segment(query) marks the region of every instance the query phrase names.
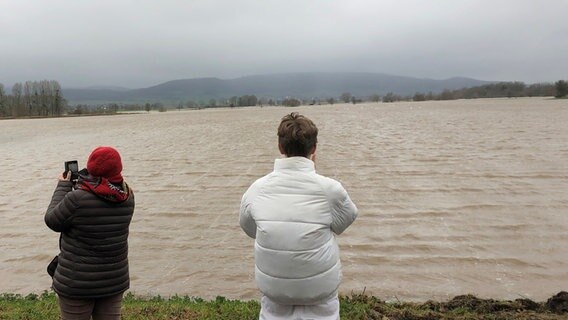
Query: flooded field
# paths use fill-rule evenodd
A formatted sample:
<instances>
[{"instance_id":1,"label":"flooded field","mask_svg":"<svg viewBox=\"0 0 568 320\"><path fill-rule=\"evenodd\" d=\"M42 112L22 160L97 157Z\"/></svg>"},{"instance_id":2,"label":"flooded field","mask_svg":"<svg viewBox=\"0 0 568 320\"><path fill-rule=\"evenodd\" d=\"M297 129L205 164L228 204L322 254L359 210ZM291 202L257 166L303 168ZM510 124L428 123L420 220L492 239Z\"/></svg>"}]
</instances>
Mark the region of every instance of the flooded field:
<instances>
[{"instance_id":1,"label":"flooded field","mask_svg":"<svg viewBox=\"0 0 568 320\"><path fill-rule=\"evenodd\" d=\"M295 110L312 118L320 130L317 161L317 172L341 180L360 210L359 218L339 239L344 276L341 293L364 291L386 299L417 300L442 299L459 294L472 293L485 297L514 299L522 296L541 301L568 287L568 101L530 98L434 102L319 106L292 108L256 108L205 110L94 117L0 121L0 176L4 190L0 196L0 292L27 293L48 290L51 281L44 268L57 252L58 235L44 226L43 217L64 161L76 159L84 166L91 150L98 145L113 145L123 154L124 176L135 191L137 204L130 237L131 290L137 294L188 295L210 298L218 295L245 299L259 297L254 281L253 243L238 226L238 211L241 195L254 180L271 171L274 159L278 157L276 129L282 115Z\"/></svg>"}]
</instances>

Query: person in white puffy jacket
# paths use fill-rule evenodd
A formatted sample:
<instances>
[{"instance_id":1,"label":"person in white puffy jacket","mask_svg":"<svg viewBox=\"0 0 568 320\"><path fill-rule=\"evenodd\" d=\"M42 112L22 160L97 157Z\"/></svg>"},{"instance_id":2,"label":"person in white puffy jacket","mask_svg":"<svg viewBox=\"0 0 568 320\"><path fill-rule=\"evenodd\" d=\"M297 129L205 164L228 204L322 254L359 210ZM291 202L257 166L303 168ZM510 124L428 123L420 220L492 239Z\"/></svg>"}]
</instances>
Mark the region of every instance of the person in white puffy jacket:
<instances>
[{"instance_id":1,"label":"person in white puffy jacket","mask_svg":"<svg viewBox=\"0 0 568 320\"><path fill-rule=\"evenodd\" d=\"M357 209L344 188L338 181L317 174L315 170L315 159L318 129L311 120L297 113L292 113L283 117L278 129L278 143L280 152L286 157L275 160L274 171L254 182L242 197L240 209L240 226L248 236L255 239L255 274L256 282L261 292L261 304L260 319L339 319L339 309L338 290L341 279L341 266L336 236L342 233L357 218Z\"/></svg>"}]
</instances>

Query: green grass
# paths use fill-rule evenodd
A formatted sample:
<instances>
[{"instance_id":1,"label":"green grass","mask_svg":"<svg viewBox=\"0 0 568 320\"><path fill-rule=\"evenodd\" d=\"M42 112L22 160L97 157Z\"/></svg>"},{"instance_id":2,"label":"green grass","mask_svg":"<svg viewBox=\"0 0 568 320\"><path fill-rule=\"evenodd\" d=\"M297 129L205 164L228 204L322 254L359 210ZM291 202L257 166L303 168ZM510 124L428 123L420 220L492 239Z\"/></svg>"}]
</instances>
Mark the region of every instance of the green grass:
<instances>
[{"instance_id":1,"label":"green grass","mask_svg":"<svg viewBox=\"0 0 568 320\"><path fill-rule=\"evenodd\" d=\"M544 303L537 303L527 299L518 299L514 301L501 301L489 299L479 299L471 295L459 296L447 302L439 302L429 301L421 304L400 302L394 303L387 303L373 296L361 295L353 295L340 297L342 319L418 320L453 319L473 320L478 319L504 320L509 319L568 319L568 313L560 314L555 314L549 311ZM258 301L252 300L244 301L227 299L223 297L218 297L213 300L204 300L200 298L174 296L166 299L159 297L145 298L127 294L124 299L122 307L122 319L142 320L149 319L209 319L213 320L232 319L257 319L260 307ZM0 319L43 320L58 319L59 313L55 294L46 292L40 295L31 294L26 296L7 294L0 294Z\"/></svg>"}]
</instances>

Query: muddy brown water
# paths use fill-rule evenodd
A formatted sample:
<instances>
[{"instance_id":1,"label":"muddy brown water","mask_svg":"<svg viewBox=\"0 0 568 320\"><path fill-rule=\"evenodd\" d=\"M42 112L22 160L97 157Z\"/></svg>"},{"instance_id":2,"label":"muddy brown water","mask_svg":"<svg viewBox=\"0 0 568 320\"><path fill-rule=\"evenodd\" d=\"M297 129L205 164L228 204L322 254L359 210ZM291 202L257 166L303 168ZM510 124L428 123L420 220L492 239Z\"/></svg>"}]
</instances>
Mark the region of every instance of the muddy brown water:
<instances>
[{"instance_id":1,"label":"muddy brown water","mask_svg":"<svg viewBox=\"0 0 568 320\"><path fill-rule=\"evenodd\" d=\"M445 299L458 294L472 293L482 297L544 300L568 286L568 101L536 98L436 102L315 106L295 108L257 108L205 110L94 117L0 121L0 173L3 189L0 199L0 292L22 293L41 292L51 286L45 267L57 251L57 236L44 225L43 216L64 161L76 158L83 166L90 151L98 145L115 145L123 155L124 175L136 192L137 204L130 237L131 290L137 294L188 295L210 298L218 295L244 299L259 297L254 282L253 242L238 227L238 211L241 195L254 180L271 171L274 159L278 157L276 127L281 117L289 111L298 111L312 118L320 129L317 163L317 172L341 180L360 210L359 219L339 238L344 276L341 293L365 291L385 299Z\"/></svg>"}]
</instances>

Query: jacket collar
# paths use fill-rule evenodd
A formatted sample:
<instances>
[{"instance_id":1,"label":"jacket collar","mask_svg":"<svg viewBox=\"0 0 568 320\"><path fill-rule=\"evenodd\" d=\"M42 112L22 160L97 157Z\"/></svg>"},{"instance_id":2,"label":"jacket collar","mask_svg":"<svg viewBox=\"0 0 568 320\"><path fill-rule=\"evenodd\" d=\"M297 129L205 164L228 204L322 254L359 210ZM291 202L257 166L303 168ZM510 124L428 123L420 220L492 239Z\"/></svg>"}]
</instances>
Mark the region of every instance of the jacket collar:
<instances>
[{"instance_id":1,"label":"jacket collar","mask_svg":"<svg viewBox=\"0 0 568 320\"><path fill-rule=\"evenodd\" d=\"M314 162L309 159L299 156L291 157L276 159L274 165L274 171L290 170L310 172L308 171L315 171L315 167Z\"/></svg>"}]
</instances>

